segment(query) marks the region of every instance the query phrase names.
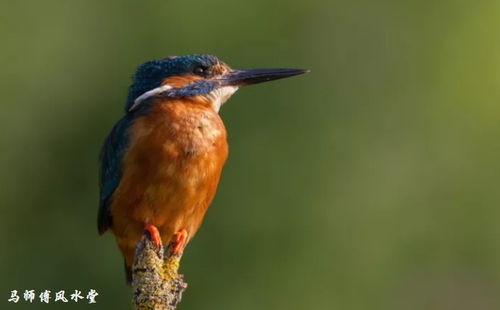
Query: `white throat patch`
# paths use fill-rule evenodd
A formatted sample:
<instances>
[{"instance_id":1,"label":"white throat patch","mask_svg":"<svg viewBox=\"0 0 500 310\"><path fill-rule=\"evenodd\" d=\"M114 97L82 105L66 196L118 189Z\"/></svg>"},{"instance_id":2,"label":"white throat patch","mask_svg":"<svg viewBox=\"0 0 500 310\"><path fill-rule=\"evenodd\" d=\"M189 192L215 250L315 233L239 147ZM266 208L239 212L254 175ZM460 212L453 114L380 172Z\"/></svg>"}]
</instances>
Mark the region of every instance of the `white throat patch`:
<instances>
[{"instance_id":1,"label":"white throat patch","mask_svg":"<svg viewBox=\"0 0 500 310\"><path fill-rule=\"evenodd\" d=\"M219 112L220 108L238 89L238 87L234 86L226 86L218 88L217 88L205 95L207 99L211 102L213 109L217 112Z\"/></svg>"}]
</instances>

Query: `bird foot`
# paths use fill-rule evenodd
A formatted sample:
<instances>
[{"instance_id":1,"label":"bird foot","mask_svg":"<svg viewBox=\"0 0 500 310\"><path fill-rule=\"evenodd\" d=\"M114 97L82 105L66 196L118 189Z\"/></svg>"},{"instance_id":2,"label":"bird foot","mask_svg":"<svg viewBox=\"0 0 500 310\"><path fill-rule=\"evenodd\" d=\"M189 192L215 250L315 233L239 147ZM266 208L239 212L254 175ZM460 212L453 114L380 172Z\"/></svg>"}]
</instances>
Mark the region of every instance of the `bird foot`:
<instances>
[{"instance_id":1,"label":"bird foot","mask_svg":"<svg viewBox=\"0 0 500 310\"><path fill-rule=\"evenodd\" d=\"M175 233L173 239L172 255L176 255L182 252L186 243L188 235L187 231L186 229L182 229Z\"/></svg>"},{"instance_id":2,"label":"bird foot","mask_svg":"<svg viewBox=\"0 0 500 310\"><path fill-rule=\"evenodd\" d=\"M158 249L161 247L162 243L161 237L159 232L156 226L150 224L146 224L148 225L145 225L145 231L147 231L149 233L150 239L155 247Z\"/></svg>"}]
</instances>

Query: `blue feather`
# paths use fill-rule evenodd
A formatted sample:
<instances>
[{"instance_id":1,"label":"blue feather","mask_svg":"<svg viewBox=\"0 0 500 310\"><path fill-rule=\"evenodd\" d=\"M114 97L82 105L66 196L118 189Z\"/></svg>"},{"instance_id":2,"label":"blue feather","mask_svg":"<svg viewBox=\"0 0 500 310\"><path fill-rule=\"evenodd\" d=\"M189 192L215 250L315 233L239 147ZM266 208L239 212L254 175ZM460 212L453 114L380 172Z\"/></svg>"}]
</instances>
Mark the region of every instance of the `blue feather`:
<instances>
[{"instance_id":1,"label":"blue feather","mask_svg":"<svg viewBox=\"0 0 500 310\"><path fill-rule=\"evenodd\" d=\"M139 66L133 77L133 82L129 89L127 100L125 106L125 111L127 112L133 104L136 98L146 92L159 86L166 77L170 76L187 74L191 73L194 68L198 66L204 66L208 67L216 64L220 62L215 56L199 54L201 55L192 55L176 57L171 57L163 59L147 61Z\"/></svg>"},{"instance_id":2,"label":"blue feather","mask_svg":"<svg viewBox=\"0 0 500 310\"><path fill-rule=\"evenodd\" d=\"M98 213L98 230L100 234L104 233L112 224L112 220L110 212L111 197L120 182L122 174L122 160L128 144L128 130L132 122L132 118L127 115L118 121L109 133L106 138L101 149L100 158L99 185L100 183L100 201Z\"/></svg>"}]
</instances>

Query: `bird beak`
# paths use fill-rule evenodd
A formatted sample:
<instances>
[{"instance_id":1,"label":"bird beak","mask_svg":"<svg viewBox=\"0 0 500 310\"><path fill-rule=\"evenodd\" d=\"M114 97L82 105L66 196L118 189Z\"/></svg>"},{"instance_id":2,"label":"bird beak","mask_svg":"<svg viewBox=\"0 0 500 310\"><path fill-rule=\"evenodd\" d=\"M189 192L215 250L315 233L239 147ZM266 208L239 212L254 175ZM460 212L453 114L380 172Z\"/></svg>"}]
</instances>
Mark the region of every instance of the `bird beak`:
<instances>
[{"instance_id":1,"label":"bird beak","mask_svg":"<svg viewBox=\"0 0 500 310\"><path fill-rule=\"evenodd\" d=\"M223 75L220 79L222 85L227 86L238 86L236 87L247 85L260 83L293 76L303 74L309 72L309 70L299 69L249 69L247 70L233 70Z\"/></svg>"}]
</instances>

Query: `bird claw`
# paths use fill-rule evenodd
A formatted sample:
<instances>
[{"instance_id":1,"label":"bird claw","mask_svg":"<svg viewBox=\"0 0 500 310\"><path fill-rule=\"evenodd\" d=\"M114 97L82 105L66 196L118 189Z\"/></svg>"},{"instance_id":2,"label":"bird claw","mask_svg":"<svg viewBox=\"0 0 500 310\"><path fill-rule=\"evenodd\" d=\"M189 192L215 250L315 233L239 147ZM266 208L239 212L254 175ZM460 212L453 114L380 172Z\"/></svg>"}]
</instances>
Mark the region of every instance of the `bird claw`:
<instances>
[{"instance_id":1,"label":"bird claw","mask_svg":"<svg viewBox=\"0 0 500 310\"><path fill-rule=\"evenodd\" d=\"M150 239L154 246L158 249L161 247L162 243L161 237L157 227L153 226L155 225L148 224L145 226L145 230L149 235Z\"/></svg>"},{"instance_id":2,"label":"bird claw","mask_svg":"<svg viewBox=\"0 0 500 310\"><path fill-rule=\"evenodd\" d=\"M172 255L176 255L182 252L186 243L188 235L187 230L183 229L178 231L178 232L174 234L174 238L172 250Z\"/></svg>"}]
</instances>

